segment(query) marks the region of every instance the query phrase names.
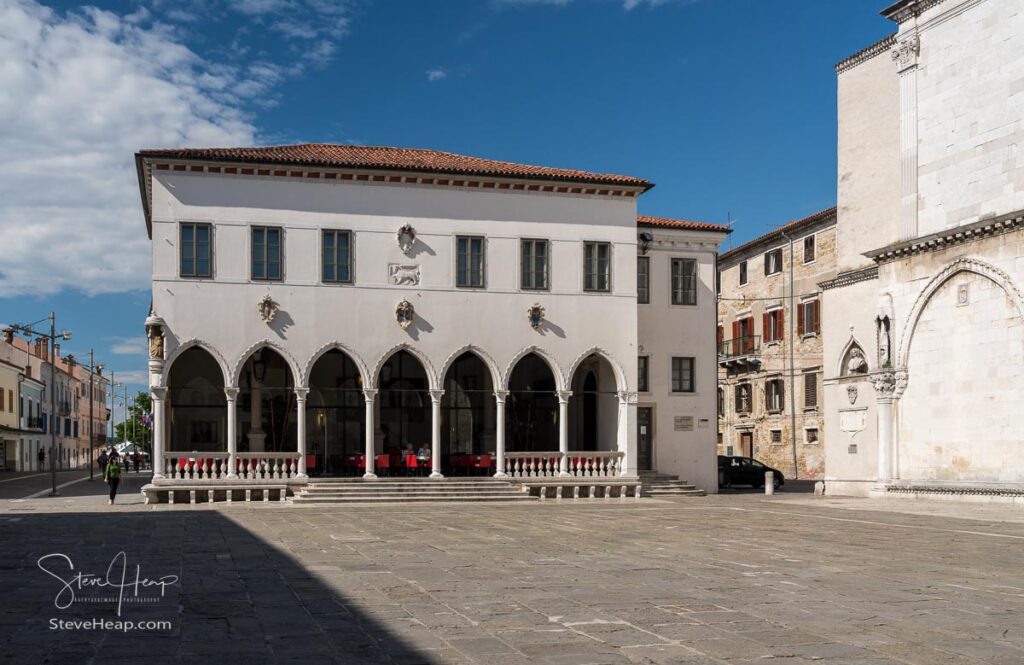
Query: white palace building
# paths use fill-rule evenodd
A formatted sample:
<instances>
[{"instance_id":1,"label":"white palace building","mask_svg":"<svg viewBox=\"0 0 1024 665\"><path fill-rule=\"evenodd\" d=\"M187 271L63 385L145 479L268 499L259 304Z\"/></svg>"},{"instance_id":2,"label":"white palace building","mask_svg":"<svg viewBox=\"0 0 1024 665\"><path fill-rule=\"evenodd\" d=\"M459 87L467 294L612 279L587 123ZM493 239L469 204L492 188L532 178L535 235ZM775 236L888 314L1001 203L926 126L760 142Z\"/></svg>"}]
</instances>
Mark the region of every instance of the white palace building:
<instances>
[{"instance_id":1,"label":"white palace building","mask_svg":"<svg viewBox=\"0 0 1024 665\"><path fill-rule=\"evenodd\" d=\"M588 480L634 488L643 471L677 474L707 492L716 491L715 253L729 230L720 225L637 216L637 198L653 185L639 178L501 162L427 150L311 144L254 148L142 150L136 156L145 219L152 242L152 311L146 322L154 413L154 487L251 487L254 483L305 484L310 477L485 476L570 485Z\"/></svg>"}]
</instances>

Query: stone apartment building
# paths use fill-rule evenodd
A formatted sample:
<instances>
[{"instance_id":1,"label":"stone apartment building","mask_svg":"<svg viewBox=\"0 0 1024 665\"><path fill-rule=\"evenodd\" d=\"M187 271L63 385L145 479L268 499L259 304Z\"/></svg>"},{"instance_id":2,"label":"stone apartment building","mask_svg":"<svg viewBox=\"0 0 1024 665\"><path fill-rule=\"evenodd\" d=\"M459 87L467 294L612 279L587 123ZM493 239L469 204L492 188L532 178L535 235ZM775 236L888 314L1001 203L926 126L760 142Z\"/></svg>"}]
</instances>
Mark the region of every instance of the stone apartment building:
<instances>
[{"instance_id":1,"label":"stone apartment building","mask_svg":"<svg viewBox=\"0 0 1024 665\"><path fill-rule=\"evenodd\" d=\"M821 384L822 374L821 303L818 283L835 276L835 208L830 208L785 225L719 256L718 341L719 388L718 454L753 457L782 471L788 478L817 479L824 475L824 428ZM796 259L792 264L790 247Z\"/></svg>"}]
</instances>

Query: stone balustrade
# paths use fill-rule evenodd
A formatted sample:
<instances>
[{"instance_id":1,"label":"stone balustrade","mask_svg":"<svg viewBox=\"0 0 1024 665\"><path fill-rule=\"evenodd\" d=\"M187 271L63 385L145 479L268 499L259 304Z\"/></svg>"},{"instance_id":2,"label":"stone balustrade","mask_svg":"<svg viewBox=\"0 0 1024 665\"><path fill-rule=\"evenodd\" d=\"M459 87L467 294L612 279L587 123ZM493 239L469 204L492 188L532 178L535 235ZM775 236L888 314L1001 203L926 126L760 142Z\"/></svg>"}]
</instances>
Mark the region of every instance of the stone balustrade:
<instances>
[{"instance_id":1,"label":"stone balustrade","mask_svg":"<svg viewBox=\"0 0 1024 665\"><path fill-rule=\"evenodd\" d=\"M561 463L565 458L568 477L580 478L593 477L609 478L620 477L624 453L619 451L571 451L567 454L557 451L543 452L505 452L504 471L510 478L523 479L557 477L561 475Z\"/></svg>"},{"instance_id":2,"label":"stone balustrade","mask_svg":"<svg viewBox=\"0 0 1024 665\"><path fill-rule=\"evenodd\" d=\"M210 481L232 479L255 481L294 479L299 475L299 454L295 452L274 452L238 453L234 455L235 473L231 473L231 456L225 452L167 452L163 458L164 477L171 480Z\"/></svg>"}]
</instances>

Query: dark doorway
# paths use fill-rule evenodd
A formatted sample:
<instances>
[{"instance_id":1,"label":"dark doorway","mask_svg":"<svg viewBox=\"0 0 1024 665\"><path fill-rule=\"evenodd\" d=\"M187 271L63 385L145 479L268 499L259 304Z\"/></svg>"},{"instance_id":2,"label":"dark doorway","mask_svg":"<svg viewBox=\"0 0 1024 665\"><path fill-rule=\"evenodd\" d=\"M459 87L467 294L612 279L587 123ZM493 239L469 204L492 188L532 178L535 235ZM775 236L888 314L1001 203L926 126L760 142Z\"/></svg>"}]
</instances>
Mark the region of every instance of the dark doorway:
<instances>
[{"instance_id":1,"label":"dark doorway","mask_svg":"<svg viewBox=\"0 0 1024 665\"><path fill-rule=\"evenodd\" d=\"M509 384L510 392L507 402L506 445L509 452L549 452L558 450L558 401L555 393L556 385L553 373L545 361L535 354L530 353L519 360L512 373Z\"/></svg>"},{"instance_id":2,"label":"dark doorway","mask_svg":"<svg viewBox=\"0 0 1024 665\"><path fill-rule=\"evenodd\" d=\"M582 451L596 451L598 447L598 382L594 372L588 372L584 380L583 387L583 432Z\"/></svg>"},{"instance_id":3,"label":"dark doorway","mask_svg":"<svg viewBox=\"0 0 1024 665\"><path fill-rule=\"evenodd\" d=\"M362 378L356 365L349 356L339 350L331 350L319 358L310 373L309 394L307 401L307 472L316 475L340 475L346 469L344 462L349 455L362 454L365 449L365 403Z\"/></svg>"},{"instance_id":4,"label":"dark doorway","mask_svg":"<svg viewBox=\"0 0 1024 665\"><path fill-rule=\"evenodd\" d=\"M442 410L441 443L443 456L488 453L494 450L495 428L494 395L490 371L484 362L472 352L466 352L454 361L444 377L444 394L442 398Z\"/></svg>"},{"instance_id":5,"label":"dark doorway","mask_svg":"<svg viewBox=\"0 0 1024 665\"><path fill-rule=\"evenodd\" d=\"M380 407L380 425L384 438L384 452L395 452L406 449L410 444L415 451L421 447L431 448L431 404L428 392L429 384L425 370L418 359L403 349L392 356L382 367L378 378Z\"/></svg>"},{"instance_id":6,"label":"dark doorway","mask_svg":"<svg viewBox=\"0 0 1024 665\"><path fill-rule=\"evenodd\" d=\"M638 470L643 471L649 471L653 470L653 446L652 441L653 411L653 407L639 407L637 410L637 421L638 425L637 440L637 460Z\"/></svg>"}]
</instances>

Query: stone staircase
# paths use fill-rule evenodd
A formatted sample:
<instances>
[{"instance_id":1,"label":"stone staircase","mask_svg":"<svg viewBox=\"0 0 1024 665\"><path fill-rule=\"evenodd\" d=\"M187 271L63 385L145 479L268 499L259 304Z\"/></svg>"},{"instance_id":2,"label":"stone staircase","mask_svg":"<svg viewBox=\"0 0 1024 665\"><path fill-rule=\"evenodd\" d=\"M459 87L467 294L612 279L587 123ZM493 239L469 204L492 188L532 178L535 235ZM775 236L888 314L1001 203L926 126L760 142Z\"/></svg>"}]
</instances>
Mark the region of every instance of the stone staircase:
<instances>
[{"instance_id":1,"label":"stone staircase","mask_svg":"<svg viewBox=\"0 0 1024 665\"><path fill-rule=\"evenodd\" d=\"M376 480L365 480L361 478L321 478L313 479L291 499L295 504L408 503L435 502L526 502L539 500L523 491L517 483L493 478L448 478L440 479L418 478L391 478L383 477Z\"/></svg>"},{"instance_id":2,"label":"stone staircase","mask_svg":"<svg viewBox=\"0 0 1024 665\"><path fill-rule=\"evenodd\" d=\"M641 497L648 497L705 496L705 490L698 489L693 485L679 479L678 475L663 474L655 472L640 472L641 484Z\"/></svg>"}]
</instances>

